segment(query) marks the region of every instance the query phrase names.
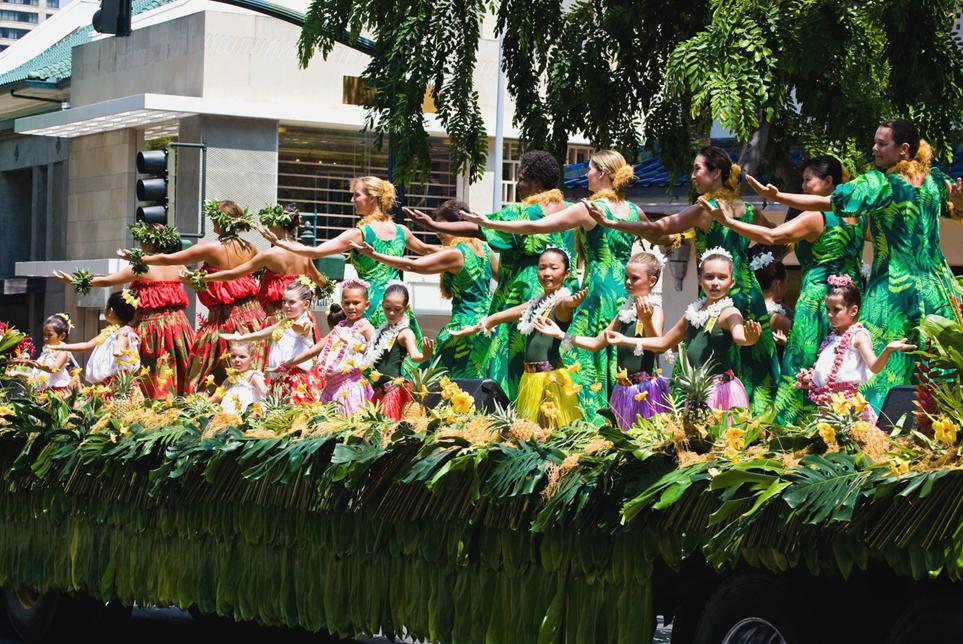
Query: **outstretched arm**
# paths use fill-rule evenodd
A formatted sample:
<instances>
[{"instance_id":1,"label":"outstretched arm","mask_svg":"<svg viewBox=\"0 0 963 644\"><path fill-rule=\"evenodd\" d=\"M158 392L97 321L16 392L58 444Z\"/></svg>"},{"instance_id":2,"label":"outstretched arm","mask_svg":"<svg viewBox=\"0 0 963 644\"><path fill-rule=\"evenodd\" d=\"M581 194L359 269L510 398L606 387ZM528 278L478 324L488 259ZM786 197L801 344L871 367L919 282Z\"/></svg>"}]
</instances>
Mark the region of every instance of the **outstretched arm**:
<instances>
[{"instance_id":1,"label":"outstretched arm","mask_svg":"<svg viewBox=\"0 0 963 644\"><path fill-rule=\"evenodd\" d=\"M784 245L802 240L815 241L824 230L824 218L821 212L811 211L805 212L791 220L774 228L770 228L753 223L746 223L727 214L720 208L711 206L701 197L699 203L710 212L713 218L751 241L768 245Z\"/></svg>"},{"instance_id":2,"label":"outstretched arm","mask_svg":"<svg viewBox=\"0 0 963 644\"><path fill-rule=\"evenodd\" d=\"M399 336L398 340L406 350L410 359L416 363L422 363L430 359L433 353L435 344L434 340L427 338L423 338L421 350L418 349L416 339L413 332L409 329L405 329Z\"/></svg>"},{"instance_id":3,"label":"outstretched arm","mask_svg":"<svg viewBox=\"0 0 963 644\"><path fill-rule=\"evenodd\" d=\"M299 242L288 240L282 240L269 230L261 225L256 225L257 229L267 241L287 251L310 258L315 259L345 252L351 249L351 241L362 242L362 235L360 230L356 228L349 229L344 231L334 238L326 241L315 247L307 246Z\"/></svg>"},{"instance_id":4,"label":"outstretched arm","mask_svg":"<svg viewBox=\"0 0 963 644\"><path fill-rule=\"evenodd\" d=\"M702 208L697 204L688 207L678 213L664 217L656 221L642 220L635 222L608 218L597 204L586 202L591 216L596 223L600 225L613 228L645 239L653 243L659 243L663 241L665 236L683 232L692 228L702 226L705 220L705 215Z\"/></svg>"},{"instance_id":5,"label":"outstretched arm","mask_svg":"<svg viewBox=\"0 0 963 644\"><path fill-rule=\"evenodd\" d=\"M888 343L877 357L873 350L872 343L868 335L861 333L856 335L854 343L861 356L870 369L874 374L882 371L891 356L895 351L910 350L916 349L917 345L907 344L906 338Z\"/></svg>"},{"instance_id":6,"label":"outstretched arm","mask_svg":"<svg viewBox=\"0 0 963 644\"><path fill-rule=\"evenodd\" d=\"M485 216L473 212L461 211L461 215L465 220L486 228L510 233L523 234L541 234L564 231L585 225L592 226L593 222L584 203L578 202L556 213L533 220L495 221L490 220Z\"/></svg>"},{"instance_id":7,"label":"outstretched arm","mask_svg":"<svg viewBox=\"0 0 963 644\"><path fill-rule=\"evenodd\" d=\"M417 209L407 208L402 208L411 222L421 228L431 232L440 233L438 232L460 237L472 237L483 239L484 237L480 227L476 224L464 221L452 222L442 222L436 221L426 214Z\"/></svg>"},{"instance_id":8,"label":"outstretched arm","mask_svg":"<svg viewBox=\"0 0 963 644\"><path fill-rule=\"evenodd\" d=\"M604 329L596 336L592 337L586 336L573 336L571 341L572 345L581 348L594 352L597 352L608 345L606 337L607 332L615 331L616 324L618 319L616 318ZM536 327L540 333L561 340L565 338L565 332L550 318L537 321Z\"/></svg>"},{"instance_id":9,"label":"outstretched arm","mask_svg":"<svg viewBox=\"0 0 963 644\"><path fill-rule=\"evenodd\" d=\"M448 272L455 272L463 266L464 259L460 252L453 248L448 248L417 259L411 259L378 253L366 242L352 242L353 249L391 267L401 270L430 275Z\"/></svg>"},{"instance_id":10,"label":"outstretched arm","mask_svg":"<svg viewBox=\"0 0 963 644\"><path fill-rule=\"evenodd\" d=\"M91 284L95 287L107 287L130 283L137 278L129 266L121 270L108 275L98 276L93 277ZM57 279L68 284L72 282L72 276L62 271L53 271L52 276Z\"/></svg>"},{"instance_id":11,"label":"outstretched arm","mask_svg":"<svg viewBox=\"0 0 963 644\"><path fill-rule=\"evenodd\" d=\"M416 236L406 226L401 226L403 232L405 236L406 247L412 252L418 255L422 256L439 251L443 248L437 245L429 244L425 242Z\"/></svg>"},{"instance_id":12,"label":"outstretched arm","mask_svg":"<svg viewBox=\"0 0 963 644\"><path fill-rule=\"evenodd\" d=\"M480 322L457 329L448 332L453 336L458 337L477 332L483 329L491 329L500 324L518 320L529 303L525 302L508 309L492 314L481 319Z\"/></svg>"},{"instance_id":13,"label":"outstretched arm","mask_svg":"<svg viewBox=\"0 0 963 644\"><path fill-rule=\"evenodd\" d=\"M146 265L161 266L174 266L192 264L208 261L215 259L213 251L218 247L214 244L200 244L171 254L159 254L145 255L142 260ZM125 249L121 249L117 251L117 255L125 259L129 259L129 252Z\"/></svg>"},{"instance_id":14,"label":"outstretched arm","mask_svg":"<svg viewBox=\"0 0 963 644\"><path fill-rule=\"evenodd\" d=\"M48 373L53 374L58 373L64 366L70 358L70 354L64 351L57 354L52 364L47 365L34 360L13 360L10 364L23 364Z\"/></svg>"},{"instance_id":15,"label":"outstretched arm","mask_svg":"<svg viewBox=\"0 0 963 644\"><path fill-rule=\"evenodd\" d=\"M220 338L226 341L246 342L250 342L270 337L273 331L279 324L273 324L257 331L244 334L234 333L221 333Z\"/></svg>"},{"instance_id":16,"label":"outstretched arm","mask_svg":"<svg viewBox=\"0 0 963 644\"><path fill-rule=\"evenodd\" d=\"M755 192L769 201L773 201L804 211L824 211L833 210L831 198L827 196L791 193L782 192L772 184L764 185L752 176L746 175L746 181Z\"/></svg>"},{"instance_id":17,"label":"outstretched arm","mask_svg":"<svg viewBox=\"0 0 963 644\"><path fill-rule=\"evenodd\" d=\"M67 343L51 346L51 349L55 351L74 352L85 352L93 350L97 345L97 338L95 338L85 342L75 343Z\"/></svg>"},{"instance_id":18,"label":"outstretched arm","mask_svg":"<svg viewBox=\"0 0 963 644\"><path fill-rule=\"evenodd\" d=\"M647 338L629 338L615 331L606 331L606 339L610 345L630 346L657 353L662 353L671 349L677 345L684 339L688 323L686 318L682 317L667 333L659 337Z\"/></svg>"},{"instance_id":19,"label":"outstretched arm","mask_svg":"<svg viewBox=\"0 0 963 644\"><path fill-rule=\"evenodd\" d=\"M728 330L735 343L740 346L751 346L756 344L761 336L761 326L757 321L751 320L744 320L741 312L734 307L730 307L720 315L719 322L723 329Z\"/></svg>"}]
</instances>

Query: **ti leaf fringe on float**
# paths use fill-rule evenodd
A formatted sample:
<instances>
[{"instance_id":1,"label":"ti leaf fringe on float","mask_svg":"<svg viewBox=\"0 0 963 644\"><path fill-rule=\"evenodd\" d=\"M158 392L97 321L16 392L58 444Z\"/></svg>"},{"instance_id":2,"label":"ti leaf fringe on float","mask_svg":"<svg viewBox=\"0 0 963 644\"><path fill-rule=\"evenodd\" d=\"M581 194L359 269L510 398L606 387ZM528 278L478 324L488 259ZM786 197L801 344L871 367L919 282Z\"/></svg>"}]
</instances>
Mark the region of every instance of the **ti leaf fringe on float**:
<instances>
[{"instance_id":1,"label":"ti leaf fringe on float","mask_svg":"<svg viewBox=\"0 0 963 644\"><path fill-rule=\"evenodd\" d=\"M487 415L453 410L453 391L431 414L397 422L384 418L374 406L346 419L330 406L253 405L243 416L228 415L201 396L139 405L76 393L63 400L10 385L0 408L0 447L6 491L0 498L0 584L85 591L104 599L176 604L244 619L351 634L380 632L436 641L560 641L637 641L651 633L655 622L652 575L657 559L676 569L687 558L701 558L721 570L743 563L776 571L805 566L813 575L847 575L876 563L912 578L963 576L963 480L957 431L962 409L938 407L939 436L897 431L893 437L860 422L858 406L836 400L800 427L771 427L766 418L715 412L696 418L680 399L674 411L639 423L628 433L580 422L552 432L515 416L511 408ZM934 334L933 360L951 361L961 355L963 332ZM958 370L947 377L960 388Z\"/></svg>"}]
</instances>

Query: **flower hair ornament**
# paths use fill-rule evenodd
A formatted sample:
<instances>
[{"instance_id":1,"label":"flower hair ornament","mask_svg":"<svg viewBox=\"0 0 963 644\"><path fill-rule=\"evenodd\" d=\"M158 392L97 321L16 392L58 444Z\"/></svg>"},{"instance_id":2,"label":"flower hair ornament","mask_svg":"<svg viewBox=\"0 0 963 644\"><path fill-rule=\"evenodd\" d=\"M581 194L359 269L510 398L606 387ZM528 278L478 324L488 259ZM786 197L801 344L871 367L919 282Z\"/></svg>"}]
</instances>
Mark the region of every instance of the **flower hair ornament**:
<instances>
[{"instance_id":1,"label":"flower hair ornament","mask_svg":"<svg viewBox=\"0 0 963 644\"><path fill-rule=\"evenodd\" d=\"M396 279L392 279L387 282L385 286L386 289L391 286L397 285L403 287L407 290L409 290L405 282L401 280Z\"/></svg>"},{"instance_id":2,"label":"flower hair ornament","mask_svg":"<svg viewBox=\"0 0 963 644\"><path fill-rule=\"evenodd\" d=\"M846 274L839 274L835 275L831 275L826 279L830 286L837 287L844 287L851 286L853 282L852 278Z\"/></svg>"},{"instance_id":3,"label":"flower hair ornament","mask_svg":"<svg viewBox=\"0 0 963 644\"><path fill-rule=\"evenodd\" d=\"M750 262L750 269L755 272L764 268L772 264L775 260L773 253L770 250L762 253L755 255Z\"/></svg>"},{"instance_id":4,"label":"flower hair ornament","mask_svg":"<svg viewBox=\"0 0 963 644\"><path fill-rule=\"evenodd\" d=\"M215 199L209 199L204 202L204 214L222 230L218 237L223 240L235 239L239 238L240 233L251 230L253 218L247 208L243 209L240 216L235 217L220 210L220 202Z\"/></svg>"},{"instance_id":5,"label":"flower hair ornament","mask_svg":"<svg viewBox=\"0 0 963 644\"><path fill-rule=\"evenodd\" d=\"M357 288L361 288L367 291L370 289L370 283L362 279L354 277L356 278L347 278L341 282L342 292L346 289Z\"/></svg>"},{"instance_id":6,"label":"flower hair ornament","mask_svg":"<svg viewBox=\"0 0 963 644\"><path fill-rule=\"evenodd\" d=\"M716 246L705 251L700 258L699 263L699 268L709 259L715 257L723 257L732 262L734 261L732 254L721 246Z\"/></svg>"},{"instance_id":7,"label":"flower hair ornament","mask_svg":"<svg viewBox=\"0 0 963 644\"><path fill-rule=\"evenodd\" d=\"M128 289L123 289L122 294L122 299L128 304L134 308L138 308L140 302L134 292Z\"/></svg>"},{"instance_id":8,"label":"flower hair ornament","mask_svg":"<svg viewBox=\"0 0 963 644\"><path fill-rule=\"evenodd\" d=\"M542 254L546 252L551 251L557 252L562 254L566 257L571 267L572 257L566 249L556 246L552 245L548 245L542 250Z\"/></svg>"},{"instance_id":9,"label":"flower hair ornament","mask_svg":"<svg viewBox=\"0 0 963 644\"><path fill-rule=\"evenodd\" d=\"M68 328L68 332L74 330L75 326L72 321L68 314L64 312L55 314L55 317L59 317L64 321Z\"/></svg>"},{"instance_id":10,"label":"flower hair ornament","mask_svg":"<svg viewBox=\"0 0 963 644\"><path fill-rule=\"evenodd\" d=\"M660 270L665 268L668 260L666 256L658 246L653 244L648 248L644 249L642 252L650 255L654 257L659 266Z\"/></svg>"},{"instance_id":11,"label":"flower hair ornament","mask_svg":"<svg viewBox=\"0 0 963 644\"><path fill-rule=\"evenodd\" d=\"M300 223L300 213L298 209L294 208L289 209L280 204L274 204L276 205L263 207L258 213L258 217L261 224L268 227L279 226L285 229L290 229L296 226Z\"/></svg>"}]
</instances>

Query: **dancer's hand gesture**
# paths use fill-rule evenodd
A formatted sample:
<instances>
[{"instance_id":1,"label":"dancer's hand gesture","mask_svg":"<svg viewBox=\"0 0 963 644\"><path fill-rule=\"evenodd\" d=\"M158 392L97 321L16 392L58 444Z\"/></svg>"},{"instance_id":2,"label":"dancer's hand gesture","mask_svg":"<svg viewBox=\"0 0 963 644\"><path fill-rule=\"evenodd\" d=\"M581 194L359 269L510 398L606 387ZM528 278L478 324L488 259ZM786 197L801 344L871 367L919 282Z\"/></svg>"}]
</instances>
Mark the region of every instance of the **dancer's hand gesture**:
<instances>
[{"instance_id":1,"label":"dancer's hand gesture","mask_svg":"<svg viewBox=\"0 0 963 644\"><path fill-rule=\"evenodd\" d=\"M51 276L63 282L68 284L72 282L72 276L62 271L56 270L51 273Z\"/></svg>"},{"instance_id":2,"label":"dancer's hand gesture","mask_svg":"<svg viewBox=\"0 0 963 644\"><path fill-rule=\"evenodd\" d=\"M753 345L761 338L762 328L759 322L754 320L748 320L743 323L744 334L747 345Z\"/></svg>"},{"instance_id":3,"label":"dancer's hand gesture","mask_svg":"<svg viewBox=\"0 0 963 644\"><path fill-rule=\"evenodd\" d=\"M261 234L264 239L273 244L277 244L279 237L273 232L270 229L259 223L255 223L254 226L257 231Z\"/></svg>"},{"instance_id":4,"label":"dancer's hand gesture","mask_svg":"<svg viewBox=\"0 0 963 644\"><path fill-rule=\"evenodd\" d=\"M436 344L435 340L425 337L422 341L422 353L425 357L427 359L433 354Z\"/></svg>"},{"instance_id":5,"label":"dancer's hand gesture","mask_svg":"<svg viewBox=\"0 0 963 644\"><path fill-rule=\"evenodd\" d=\"M637 316L637 320L644 323L650 321L654 311L654 306L648 298L641 297L635 299L635 305Z\"/></svg>"},{"instance_id":6,"label":"dancer's hand gesture","mask_svg":"<svg viewBox=\"0 0 963 644\"><path fill-rule=\"evenodd\" d=\"M562 299L556 304L556 308L560 308L566 311L571 311L578 307L584 300L587 294L588 289L586 288L575 294Z\"/></svg>"},{"instance_id":7,"label":"dancer's hand gesture","mask_svg":"<svg viewBox=\"0 0 963 644\"><path fill-rule=\"evenodd\" d=\"M772 332L775 343L782 346L785 346L787 342L787 336L782 330L774 329Z\"/></svg>"},{"instance_id":8,"label":"dancer's hand gesture","mask_svg":"<svg viewBox=\"0 0 963 644\"><path fill-rule=\"evenodd\" d=\"M361 243L351 240L350 244L356 251L364 255L371 256L375 251L373 247L369 243L362 241Z\"/></svg>"},{"instance_id":9,"label":"dancer's hand gesture","mask_svg":"<svg viewBox=\"0 0 963 644\"><path fill-rule=\"evenodd\" d=\"M954 206L954 218L959 219L963 218L963 178L958 178L954 183L947 179L946 183L950 199Z\"/></svg>"},{"instance_id":10,"label":"dancer's hand gesture","mask_svg":"<svg viewBox=\"0 0 963 644\"><path fill-rule=\"evenodd\" d=\"M886 348L889 352L900 351L914 350L918 348L917 345L907 343L907 338L904 337L900 340L893 341L888 344Z\"/></svg>"},{"instance_id":11,"label":"dancer's hand gesture","mask_svg":"<svg viewBox=\"0 0 963 644\"><path fill-rule=\"evenodd\" d=\"M770 201L774 201L779 191L778 188L771 183L764 185L752 176L747 174L746 176L746 180L750 187L759 195Z\"/></svg>"},{"instance_id":12,"label":"dancer's hand gesture","mask_svg":"<svg viewBox=\"0 0 963 644\"><path fill-rule=\"evenodd\" d=\"M411 222L421 228L426 230L430 230L430 223L433 219L431 217L418 209L405 207L402 210Z\"/></svg>"},{"instance_id":13,"label":"dancer's hand gesture","mask_svg":"<svg viewBox=\"0 0 963 644\"><path fill-rule=\"evenodd\" d=\"M462 210L458 212L460 216L465 222L473 223L482 227L489 227L491 222L486 216L469 210Z\"/></svg>"},{"instance_id":14,"label":"dancer's hand gesture","mask_svg":"<svg viewBox=\"0 0 963 644\"><path fill-rule=\"evenodd\" d=\"M606 330L605 333L606 342L610 345L615 346L628 344L628 339L622 333L612 330Z\"/></svg>"},{"instance_id":15,"label":"dancer's hand gesture","mask_svg":"<svg viewBox=\"0 0 963 644\"><path fill-rule=\"evenodd\" d=\"M449 331L450 335L456 337L460 337L475 333L479 331L481 327L481 323L475 323L477 324L467 325L459 329Z\"/></svg>"},{"instance_id":16,"label":"dancer's hand gesture","mask_svg":"<svg viewBox=\"0 0 963 644\"><path fill-rule=\"evenodd\" d=\"M129 249L117 249L116 254L120 258L125 260L129 260L131 255Z\"/></svg>"},{"instance_id":17,"label":"dancer's hand gesture","mask_svg":"<svg viewBox=\"0 0 963 644\"><path fill-rule=\"evenodd\" d=\"M550 317L545 319L536 320L536 329L544 335L558 339L562 339L565 337L565 333L561 329Z\"/></svg>"},{"instance_id":18,"label":"dancer's hand gesture","mask_svg":"<svg viewBox=\"0 0 963 644\"><path fill-rule=\"evenodd\" d=\"M589 214L596 223L598 225L605 227L611 226L611 223L606 216L604 212L598 204L585 198L579 200L585 207Z\"/></svg>"},{"instance_id":19,"label":"dancer's hand gesture","mask_svg":"<svg viewBox=\"0 0 963 644\"><path fill-rule=\"evenodd\" d=\"M700 196L697 203L704 211L709 213L714 219L723 225L728 225L729 218L723 210L717 205L713 206L706 197Z\"/></svg>"}]
</instances>

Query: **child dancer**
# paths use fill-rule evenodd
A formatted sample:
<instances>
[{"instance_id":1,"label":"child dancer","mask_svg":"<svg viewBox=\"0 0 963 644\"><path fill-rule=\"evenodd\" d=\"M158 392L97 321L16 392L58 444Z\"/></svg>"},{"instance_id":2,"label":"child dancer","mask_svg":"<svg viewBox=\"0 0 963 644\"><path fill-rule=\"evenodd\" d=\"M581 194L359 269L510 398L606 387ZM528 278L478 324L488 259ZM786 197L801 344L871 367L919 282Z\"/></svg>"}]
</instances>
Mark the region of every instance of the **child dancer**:
<instances>
[{"instance_id":1,"label":"child dancer","mask_svg":"<svg viewBox=\"0 0 963 644\"><path fill-rule=\"evenodd\" d=\"M651 289L657 284L665 259L661 252L655 249L639 253L631 257L625 269L624 284L628 297L615 318L596 337L568 336L550 319L537 324L538 331L559 339L566 339L567 343L593 352L601 350L608 346L606 335L609 331L618 332L628 338L653 338L663 335L664 313L661 306L661 299L651 295ZM617 384L610 398L610 405L621 428L626 432L635 423L638 416L649 418L658 413L668 411L668 381L656 372L656 354L650 351L637 352L626 346L617 346Z\"/></svg>"},{"instance_id":2,"label":"child dancer","mask_svg":"<svg viewBox=\"0 0 963 644\"><path fill-rule=\"evenodd\" d=\"M55 351L81 352L92 351L91 355L85 369L85 378L89 384L110 387L117 375L122 373L139 371L141 366L139 355L140 337L130 326L135 317L135 308L126 300L132 296L127 291L110 294L103 315L110 326L105 329L95 338L83 343L53 345ZM130 394L133 400L140 401L144 398L138 386L131 388Z\"/></svg>"},{"instance_id":3,"label":"child dancer","mask_svg":"<svg viewBox=\"0 0 963 644\"><path fill-rule=\"evenodd\" d=\"M875 353L869 333L857 320L861 304L861 295L858 287L849 275L830 275L828 279L830 286L825 297L827 315L833 330L821 344L816 362L812 369L803 370L796 376L799 386L808 387L810 399L818 405L829 404L834 393L842 393L849 402L860 402L857 396L859 387L884 368L893 352L917 349L916 345L908 344L905 338L888 343L878 357ZM864 404L862 411L863 419L875 423L877 417L872 405Z\"/></svg>"},{"instance_id":4,"label":"child dancer","mask_svg":"<svg viewBox=\"0 0 963 644\"><path fill-rule=\"evenodd\" d=\"M326 336L302 353L281 364L281 368L289 368L316 357L317 368L324 383L320 398L321 402L337 401L345 415L350 415L371 400L373 393L370 385L362 374L365 350L374 332L372 325L363 316L369 304L368 295L369 284L364 280L349 278L342 282L341 308L345 316Z\"/></svg>"},{"instance_id":5,"label":"child dancer","mask_svg":"<svg viewBox=\"0 0 963 644\"><path fill-rule=\"evenodd\" d=\"M779 260L775 258L772 251L765 251L754 254L750 262L750 266L762 290L768 312L770 316L770 325L780 358L782 353L782 349L786 344L792 324L793 313L783 302L787 288L787 271L784 264Z\"/></svg>"},{"instance_id":6,"label":"child dancer","mask_svg":"<svg viewBox=\"0 0 963 644\"><path fill-rule=\"evenodd\" d=\"M434 349L434 341L424 337L422 351L418 350L416 337L410 326L408 313L409 307L409 292L402 282L389 282L381 302L386 321L375 330L364 357L363 365L371 370L369 376L374 388L373 400L381 406L384 414L389 418L400 421L406 404L411 401L410 384L402 377L402 365L406 357L417 363L423 363L431 357Z\"/></svg>"},{"instance_id":7,"label":"child dancer","mask_svg":"<svg viewBox=\"0 0 963 644\"><path fill-rule=\"evenodd\" d=\"M686 352L691 365L708 365L716 380L706 403L713 409L725 410L735 407L749 407L749 402L744 385L729 369L728 360L733 343L740 346L752 346L760 339L761 327L758 322L744 319L742 313L734 306L728 294L733 285L733 260L729 252L719 246L705 251L700 262L700 286L707 296L689 305L684 316L661 338L630 338L616 331L606 331L609 344L634 347L638 353L644 350L663 352L677 345L685 338L687 345Z\"/></svg>"},{"instance_id":8,"label":"child dancer","mask_svg":"<svg viewBox=\"0 0 963 644\"><path fill-rule=\"evenodd\" d=\"M262 401L268 393L268 387L264 375L261 371L251 368L253 360L253 353L249 344L244 342L231 342L229 345L230 365L232 372L222 386L227 385L226 390L220 402L224 412L232 414L241 414L253 403Z\"/></svg>"},{"instance_id":9,"label":"child dancer","mask_svg":"<svg viewBox=\"0 0 963 644\"><path fill-rule=\"evenodd\" d=\"M34 360L14 360L11 364L20 364L33 368L25 374L29 382L39 391L49 391L63 397L71 392L73 383L68 368L78 366L72 355L66 352L57 350L66 340L72 325L66 313L59 313L47 318L43 325L44 346L39 356Z\"/></svg>"},{"instance_id":10,"label":"child dancer","mask_svg":"<svg viewBox=\"0 0 963 644\"><path fill-rule=\"evenodd\" d=\"M547 247L539 254L537 276L543 292L527 302L483 318L480 322L452 332L452 335L463 335L481 330L486 335L497 324L518 320L518 331L525 336L524 372L521 378L515 405L519 415L546 427L559 428L583 417L578 402L579 386L574 383L569 370L563 366L560 354L561 340L540 332L537 327L539 320L551 319L558 328L568 328L574 310L585 297L585 289L573 297L570 291L562 286L569 275L570 259L565 250L555 247Z\"/></svg>"},{"instance_id":11,"label":"child dancer","mask_svg":"<svg viewBox=\"0 0 963 644\"><path fill-rule=\"evenodd\" d=\"M310 288L298 281L289 283L284 289L281 300L283 319L258 331L245 334L228 333L220 335L224 340L236 342L250 342L270 337L272 341L268 353L268 370L279 371L280 395L296 405L320 401L321 384L314 369L313 359L302 360L296 363L286 364L293 358L307 351L314 343L314 318L309 309L313 294Z\"/></svg>"}]
</instances>

